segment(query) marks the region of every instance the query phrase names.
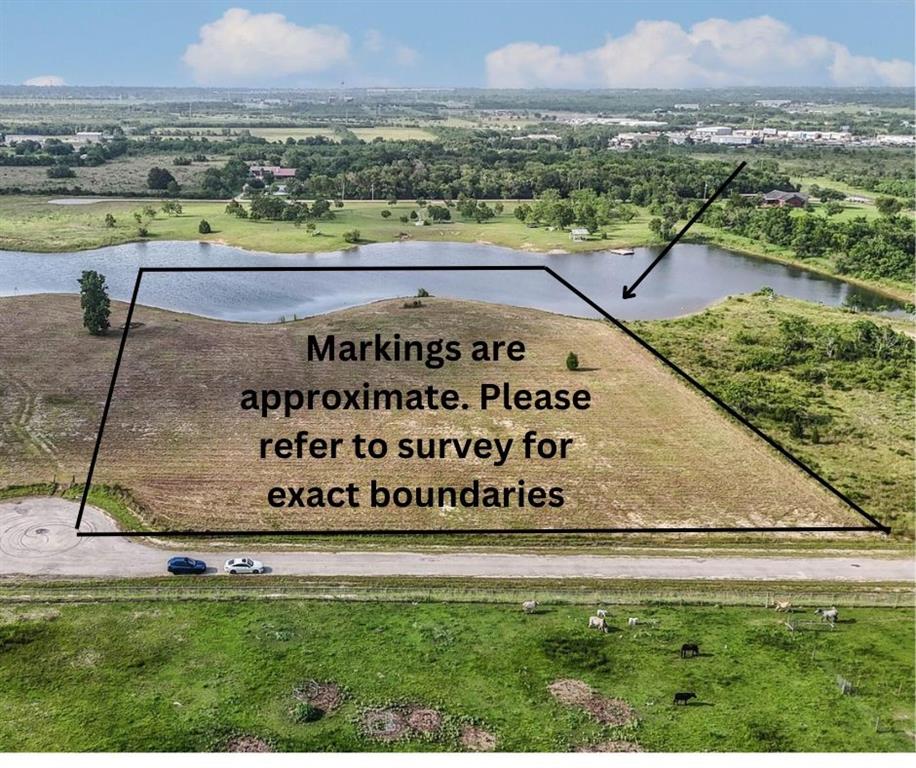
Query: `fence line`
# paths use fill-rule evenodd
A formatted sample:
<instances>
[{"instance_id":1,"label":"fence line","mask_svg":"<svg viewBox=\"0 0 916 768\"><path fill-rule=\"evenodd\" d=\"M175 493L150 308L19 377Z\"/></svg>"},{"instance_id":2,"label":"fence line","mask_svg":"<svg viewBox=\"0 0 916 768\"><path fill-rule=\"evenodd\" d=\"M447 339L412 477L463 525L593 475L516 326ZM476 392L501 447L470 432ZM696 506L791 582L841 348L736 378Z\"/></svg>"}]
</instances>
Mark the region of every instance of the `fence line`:
<instances>
[{"instance_id":1,"label":"fence line","mask_svg":"<svg viewBox=\"0 0 916 768\"><path fill-rule=\"evenodd\" d=\"M182 586L123 583L99 585L87 584L9 586L0 584L0 603L83 602L127 602L157 600L191 601L258 600L314 600L352 602L430 602L512 604L531 599L555 605L722 605L772 608L777 600L789 600L795 608L823 606L914 608L913 588L834 590L785 588L777 591L769 585L756 588L657 586L642 588L632 584L622 588L577 587L573 585L549 588L542 585L523 586L441 585L432 586L351 584L252 584L215 585L199 584Z\"/></svg>"}]
</instances>

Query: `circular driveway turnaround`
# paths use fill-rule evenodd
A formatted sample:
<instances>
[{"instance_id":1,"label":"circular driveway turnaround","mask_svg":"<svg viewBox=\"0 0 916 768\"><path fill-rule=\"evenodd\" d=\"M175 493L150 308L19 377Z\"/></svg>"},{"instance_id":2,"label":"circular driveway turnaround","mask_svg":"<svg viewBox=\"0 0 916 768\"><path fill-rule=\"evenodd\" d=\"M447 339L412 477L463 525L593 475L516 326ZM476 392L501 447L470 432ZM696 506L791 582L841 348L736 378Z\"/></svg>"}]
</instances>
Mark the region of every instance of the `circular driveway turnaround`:
<instances>
[{"instance_id":1,"label":"circular driveway turnaround","mask_svg":"<svg viewBox=\"0 0 916 768\"><path fill-rule=\"evenodd\" d=\"M561 578L704 580L878 582L913 582L916 575L913 558L849 557L697 557L500 554L463 553L435 554L408 552L253 551L241 546L239 552L263 561L275 575L332 576L412 576L480 578ZM77 537L74 527L79 504L50 496L0 501L0 575L114 576L133 577L165 575L167 558L177 553L210 561L211 568L236 553L226 550L210 552L157 548L133 539L113 537ZM86 507L81 530L117 531L113 521L98 509Z\"/></svg>"}]
</instances>

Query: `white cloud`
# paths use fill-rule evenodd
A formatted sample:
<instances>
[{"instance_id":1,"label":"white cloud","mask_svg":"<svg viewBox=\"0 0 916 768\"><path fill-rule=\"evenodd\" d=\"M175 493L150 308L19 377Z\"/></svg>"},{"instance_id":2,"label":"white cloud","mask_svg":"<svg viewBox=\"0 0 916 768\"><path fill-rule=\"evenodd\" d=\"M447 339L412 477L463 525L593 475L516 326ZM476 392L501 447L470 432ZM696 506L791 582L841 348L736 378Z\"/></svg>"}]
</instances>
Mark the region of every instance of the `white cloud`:
<instances>
[{"instance_id":1,"label":"white cloud","mask_svg":"<svg viewBox=\"0 0 916 768\"><path fill-rule=\"evenodd\" d=\"M376 29L370 29L363 35L363 49L370 54L377 55L390 53L396 64L403 67L415 65L420 57L419 52L408 46L391 39Z\"/></svg>"},{"instance_id":2,"label":"white cloud","mask_svg":"<svg viewBox=\"0 0 916 768\"><path fill-rule=\"evenodd\" d=\"M371 53L380 53L384 48L384 38L381 32L374 29L370 29L365 33L363 41L364 48Z\"/></svg>"},{"instance_id":3,"label":"white cloud","mask_svg":"<svg viewBox=\"0 0 916 768\"><path fill-rule=\"evenodd\" d=\"M26 79L22 85L29 86L53 87L67 85L62 77L55 75L42 75Z\"/></svg>"},{"instance_id":4,"label":"white cloud","mask_svg":"<svg viewBox=\"0 0 916 768\"><path fill-rule=\"evenodd\" d=\"M785 24L766 15L734 22L721 19L708 19L686 29L671 21L641 21L628 33L616 38L609 36L601 47L580 52L565 52L556 46L525 42L511 43L486 55L488 86L502 88L558 87L708 87L732 85L878 85L911 86L915 80L912 62L853 55L846 46L819 36L799 35Z\"/></svg>"},{"instance_id":5,"label":"white cloud","mask_svg":"<svg viewBox=\"0 0 916 768\"><path fill-rule=\"evenodd\" d=\"M346 33L334 27L326 26L303 27L289 21L280 13L254 13L237 7L226 11L221 18L200 28L200 41L188 46L182 58L192 70L195 80L202 83L232 82L242 80L254 80L323 71L349 60L350 38Z\"/></svg>"},{"instance_id":6,"label":"white cloud","mask_svg":"<svg viewBox=\"0 0 916 768\"><path fill-rule=\"evenodd\" d=\"M419 60L419 53L414 49L405 45L397 45L395 49L395 60L398 65L403 66L412 66Z\"/></svg>"}]
</instances>

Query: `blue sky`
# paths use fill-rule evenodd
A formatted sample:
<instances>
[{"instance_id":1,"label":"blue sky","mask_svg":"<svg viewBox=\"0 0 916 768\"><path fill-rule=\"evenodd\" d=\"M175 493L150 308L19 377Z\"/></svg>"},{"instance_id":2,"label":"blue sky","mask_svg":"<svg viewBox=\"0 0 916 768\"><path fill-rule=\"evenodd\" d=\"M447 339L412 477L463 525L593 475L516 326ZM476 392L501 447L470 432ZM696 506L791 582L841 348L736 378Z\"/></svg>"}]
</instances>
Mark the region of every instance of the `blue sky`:
<instances>
[{"instance_id":1,"label":"blue sky","mask_svg":"<svg viewBox=\"0 0 916 768\"><path fill-rule=\"evenodd\" d=\"M907 1L751 2L421 2L132 2L0 0L0 83L15 84L31 81L83 85L337 86L341 81L349 85L548 87L674 87L730 85L912 85L914 3Z\"/></svg>"}]
</instances>

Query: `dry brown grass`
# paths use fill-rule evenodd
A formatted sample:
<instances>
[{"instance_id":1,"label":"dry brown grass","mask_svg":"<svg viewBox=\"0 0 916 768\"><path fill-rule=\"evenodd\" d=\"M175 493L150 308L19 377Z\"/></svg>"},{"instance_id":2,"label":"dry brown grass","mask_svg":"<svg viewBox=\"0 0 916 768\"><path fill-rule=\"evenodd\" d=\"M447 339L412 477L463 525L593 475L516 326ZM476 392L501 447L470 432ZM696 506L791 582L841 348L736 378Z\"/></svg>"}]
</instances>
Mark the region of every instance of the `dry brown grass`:
<instances>
[{"instance_id":1,"label":"dry brown grass","mask_svg":"<svg viewBox=\"0 0 916 768\"><path fill-rule=\"evenodd\" d=\"M153 526L178 528L575 527L822 525L860 525L859 517L677 378L626 337L603 323L517 308L433 299L421 310L403 310L399 299L283 325L251 325L221 322L138 306L124 357L94 480L128 488ZM98 340L80 328L78 298L70 296L3 299L4 334L0 335L0 486L84 476L118 344L118 333ZM517 387L590 388L594 404L590 412L544 413L469 410L451 413L301 412L291 419L263 419L239 410L241 389L376 386L410 387L426 383L458 389L466 401L476 402L479 382L505 380ZM518 452L502 469L484 461L258 461L259 436L293 436L300 428L318 436L382 435L392 440L404 436L522 436L527 429L576 439L569 461L523 461ZM264 498L271 485L366 485L373 476L388 485L465 485L476 477L484 484L562 486L567 502L562 509L418 509L270 510ZM450 364L436 372L417 364L305 364L306 337L310 332L356 338L377 332L413 338L460 338L466 350L471 339L520 338L528 345L526 361L512 364ZM563 365L569 350L575 350L587 370L571 373ZM124 307L116 306L112 325L123 323Z\"/></svg>"}]
</instances>

